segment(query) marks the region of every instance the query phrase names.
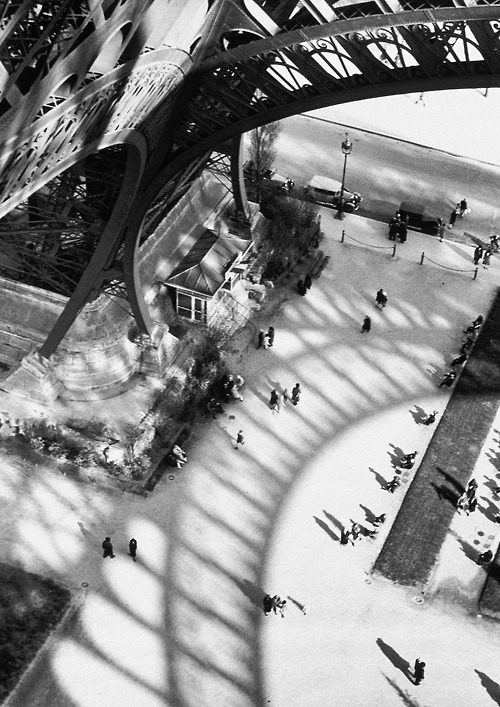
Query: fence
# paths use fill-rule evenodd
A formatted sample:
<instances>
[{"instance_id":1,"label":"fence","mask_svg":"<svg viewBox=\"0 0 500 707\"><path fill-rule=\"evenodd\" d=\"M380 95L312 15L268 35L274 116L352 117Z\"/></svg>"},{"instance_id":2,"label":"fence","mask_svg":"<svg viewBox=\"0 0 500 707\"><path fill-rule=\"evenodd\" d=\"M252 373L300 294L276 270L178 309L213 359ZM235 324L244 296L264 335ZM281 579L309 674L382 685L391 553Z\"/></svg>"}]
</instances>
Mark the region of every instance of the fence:
<instances>
[{"instance_id":1,"label":"fence","mask_svg":"<svg viewBox=\"0 0 500 707\"><path fill-rule=\"evenodd\" d=\"M392 250L391 256L395 258L397 250L397 244L395 243L389 246L381 246L375 245L361 241L349 235L342 229L341 239L341 243L344 243L346 238L347 238L365 247L377 249L381 249ZM478 272L478 268L465 269L449 267L438 262L425 255L422 251L419 263L422 265L426 259L427 260L437 266L450 271L468 273L473 273L473 280L477 279Z\"/></svg>"}]
</instances>

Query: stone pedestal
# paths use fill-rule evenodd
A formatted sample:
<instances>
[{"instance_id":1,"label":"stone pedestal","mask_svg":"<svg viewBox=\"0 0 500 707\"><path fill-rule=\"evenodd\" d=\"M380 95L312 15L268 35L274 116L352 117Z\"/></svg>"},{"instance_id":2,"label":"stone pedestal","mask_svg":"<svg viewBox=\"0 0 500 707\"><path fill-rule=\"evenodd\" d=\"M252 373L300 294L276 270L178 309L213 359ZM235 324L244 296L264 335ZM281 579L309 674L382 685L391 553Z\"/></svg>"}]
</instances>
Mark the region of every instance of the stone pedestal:
<instances>
[{"instance_id":1,"label":"stone pedestal","mask_svg":"<svg viewBox=\"0 0 500 707\"><path fill-rule=\"evenodd\" d=\"M50 402L56 399L61 393L64 386L54 373L53 364L50 360L41 356L35 351L30 353L12 370L7 378L3 381L2 388L7 392L12 393L20 397L39 402Z\"/></svg>"}]
</instances>

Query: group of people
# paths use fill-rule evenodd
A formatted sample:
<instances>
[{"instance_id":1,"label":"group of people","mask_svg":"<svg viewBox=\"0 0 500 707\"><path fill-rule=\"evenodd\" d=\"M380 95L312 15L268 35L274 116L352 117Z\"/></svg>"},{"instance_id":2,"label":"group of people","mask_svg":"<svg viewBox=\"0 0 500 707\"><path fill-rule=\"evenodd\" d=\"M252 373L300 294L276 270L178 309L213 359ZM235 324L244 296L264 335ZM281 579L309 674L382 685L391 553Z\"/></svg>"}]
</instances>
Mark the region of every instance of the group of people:
<instances>
[{"instance_id":1,"label":"group of people","mask_svg":"<svg viewBox=\"0 0 500 707\"><path fill-rule=\"evenodd\" d=\"M103 553L103 559L108 557L113 558L117 557L114 553L113 545L110 536L107 536L102 543ZM137 561L137 540L133 537L129 542L129 554L132 558L134 562Z\"/></svg>"},{"instance_id":2,"label":"group of people","mask_svg":"<svg viewBox=\"0 0 500 707\"><path fill-rule=\"evenodd\" d=\"M292 390L290 396L288 389L284 389L281 394L275 389L272 390L270 395L269 406L272 410L279 413L280 411L281 402L285 406L289 399L295 407L299 403L302 391L299 383L296 383Z\"/></svg>"},{"instance_id":3,"label":"group of people","mask_svg":"<svg viewBox=\"0 0 500 707\"><path fill-rule=\"evenodd\" d=\"M406 242L408 233L408 215L402 216L399 211L390 219L389 224L389 240L396 241L397 238L402 243Z\"/></svg>"},{"instance_id":4,"label":"group of people","mask_svg":"<svg viewBox=\"0 0 500 707\"><path fill-rule=\"evenodd\" d=\"M267 332L261 329L258 334L257 349L262 348L266 350L271 347L273 347L275 335L275 331L273 326L270 326Z\"/></svg>"},{"instance_id":5,"label":"group of people","mask_svg":"<svg viewBox=\"0 0 500 707\"><path fill-rule=\"evenodd\" d=\"M277 594L272 597L268 594L266 594L263 599L263 609L266 616L273 611L276 614L280 614L283 619L286 612L287 606L287 602L285 599L281 599Z\"/></svg>"},{"instance_id":6,"label":"group of people","mask_svg":"<svg viewBox=\"0 0 500 707\"><path fill-rule=\"evenodd\" d=\"M473 477L469 482L466 489L458 499L456 504L457 512L460 513L463 511L468 515L476 510L477 504L476 492L478 485L475 479Z\"/></svg>"},{"instance_id":7,"label":"group of people","mask_svg":"<svg viewBox=\"0 0 500 707\"><path fill-rule=\"evenodd\" d=\"M456 221L457 217L463 218L466 214L470 212L467 201L464 197L460 202L457 203L455 207L452 211L450 215L449 222L449 226L448 224L449 229L453 228Z\"/></svg>"},{"instance_id":8,"label":"group of people","mask_svg":"<svg viewBox=\"0 0 500 707\"><path fill-rule=\"evenodd\" d=\"M245 381L241 375L225 374L221 381L222 393L226 402L228 402L234 399L243 402L243 397L240 392L241 388L245 385Z\"/></svg>"},{"instance_id":9,"label":"group of people","mask_svg":"<svg viewBox=\"0 0 500 707\"><path fill-rule=\"evenodd\" d=\"M395 469L395 475L392 480L386 483L383 489L391 493L393 493L400 486L401 482L399 474L404 470L409 470L413 468L418 451L415 451L410 453L404 454L402 458L398 462ZM425 419L423 424L432 424L432 421L435 421L435 417L437 410ZM428 418L431 418L431 422L427 423Z\"/></svg>"},{"instance_id":10,"label":"group of people","mask_svg":"<svg viewBox=\"0 0 500 707\"><path fill-rule=\"evenodd\" d=\"M177 444L174 444L169 454L169 458L172 464L174 464L178 468L182 468L184 464L188 462L187 456L183 449Z\"/></svg>"},{"instance_id":11,"label":"group of people","mask_svg":"<svg viewBox=\"0 0 500 707\"><path fill-rule=\"evenodd\" d=\"M474 249L473 260L476 267L482 259L482 265L485 269L489 267L492 253L498 251L498 244L495 242L496 249L493 248L491 240L490 242L490 246L485 248L480 244ZM498 239L498 236L491 236L491 239Z\"/></svg>"},{"instance_id":12,"label":"group of people","mask_svg":"<svg viewBox=\"0 0 500 707\"><path fill-rule=\"evenodd\" d=\"M461 366L465 363L476 340L484 320L483 315L479 315L463 332L465 336L463 339L459 354L451 363L451 370L445 373L443 378L438 387L451 387L456 379L457 373L454 367Z\"/></svg>"}]
</instances>

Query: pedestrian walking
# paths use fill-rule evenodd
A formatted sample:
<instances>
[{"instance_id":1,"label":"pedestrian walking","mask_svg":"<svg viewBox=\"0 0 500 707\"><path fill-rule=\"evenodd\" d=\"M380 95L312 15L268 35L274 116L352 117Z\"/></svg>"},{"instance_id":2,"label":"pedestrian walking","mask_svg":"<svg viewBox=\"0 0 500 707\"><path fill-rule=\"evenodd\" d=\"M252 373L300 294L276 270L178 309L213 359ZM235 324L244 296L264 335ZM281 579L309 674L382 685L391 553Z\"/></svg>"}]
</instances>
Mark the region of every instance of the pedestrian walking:
<instances>
[{"instance_id":1,"label":"pedestrian walking","mask_svg":"<svg viewBox=\"0 0 500 707\"><path fill-rule=\"evenodd\" d=\"M414 665L414 681L415 685L419 685L425 676L425 671L426 663L417 658Z\"/></svg>"},{"instance_id":2,"label":"pedestrian walking","mask_svg":"<svg viewBox=\"0 0 500 707\"><path fill-rule=\"evenodd\" d=\"M264 340L264 331L261 329L259 332L258 336L257 349L261 348L263 346Z\"/></svg>"},{"instance_id":3,"label":"pedestrian walking","mask_svg":"<svg viewBox=\"0 0 500 707\"><path fill-rule=\"evenodd\" d=\"M359 524L351 520L352 524L350 534L352 538L353 544L360 536L360 528Z\"/></svg>"},{"instance_id":4,"label":"pedestrian walking","mask_svg":"<svg viewBox=\"0 0 500 707\"><path fill-rule=\"evenodd\" d=\"M296 384L292 390L291 400L293 405L296 406L300 400L301 392L301 388L299 383L296 383Z\"/></svg>"},{"instance_id":5,"label":"pedestrian walking","mask_svg":"<svg viewBox=\"0 0 500 707\"><path fill-rule=\"evenodd\" d=\"M235 379L236 385L238 388L238 389L242 388L245 384L245 381L243 377L239 374L238 374Z\"/></svg>"},{"instance_id":6,"label":"pedestrian walking","mask_svg":"<svg viewBox=\"0 0 500 707\"><path fill-rule=\"evenodd\" d=\"M178 468L182 468L183 465L188 462L187 456L180 446L175 443L171 450L171 455L173 460Z\"/></svg>"},{"instance_id":7,"label":"pedestrian walking","mask_svg":"<svg viewBox=\"0 0 500 707\"><path fill-rule=\"evenodd\" d=\"M434 411L426 417L423 421L423 424L428 426L434 423L435 422L438 411Z\"/></svg>"},{"instance_id":8,"label":"pedestrian walking","mask_svg":"<svg viewBox=\"0 0 500 707\"><path fill-rule=\"evenodd\" d=\"M273 610L273 601L272 597L268 594L266 594L263 598L263 609L266 616Z\"/></svg>"},{"instance_id":9,"label":"pedestrian walking","mask_svg":"<svg viewBox=\"0 0 500 707\"><path fill-rule=\"evenodd\" d=\"M477 482L473 477L468 483L468 485L466 491L467 497L470 499L474 497L479 484Z\"/></svg>"},{"instance_id":10,"label":"pedestrian walking","mask_svg":"<svg viewBox=\"0 0 500 707\"><path fill-rule=\"evenodd\" d=\"M137 540L133 537L129 542L129 553L135 563L137 560Z\"/></svg>"},{"instance_id":11,"label":"pedestrian walking","mask_svg":"<svg viewBox=\"0 0 500 707\"><path fill-rule=\"evenodd\" d=\"M381 288L376 294L376 306L380 308L381 310L384 309L387 303L388 299L387 293Z\"/></svg>"},{"instance_id":12,"label":"pedestrian walking","mask_svg":"<svg viewBox=\"0 0 500 707\"><path fill-rule=\"evenodd\" d=\"M466 512L466 514L468 510L469 500L464 492L458 499L456 504L456 508L458 513L461 513L462 510Z\"/></svg>"},{"instance_id":13,"label":"pedestrian walking","mask_svg":"<svg viewBox=\"0 0 500 707\"><path fill-rule=\"evenodd\" d=\"M465 198L463 198L460 203L459 205L460 213L460 217L464 217L468 212L468 207L467 202Z\"/></svg>"},{"instance_id":14,"label":"pedestrian walking","mask_svg":"<svg viewBox=\"0 0 500 707\"><path fill-rule=\"evenodd\" d=\"M467 515L471 513L476 512L475 511L477 507L477 498L474 496L470 498L466 509Z\"/></svg>"},{"instance_id":15,"label":"pedestrian walking","mask_svg":"<svg viewBox=\"0 0 500 707\"><path fill-rule=\"evenodd\" d=\"M221 405L216 399L217 398L211 398L207 404L207 409L212 415L213 419L216 419L216 415L219 414L224 414L224 410Z\"/></svg>"},{"instance_id":16,"label":"pedestrian walking","mask_svg":"<svg viewBox=\"0 0 500 707\"><path fill-rule=\"evenodd\" d=\"M309 290L311 288L312 284L312 278L310 274L311 273L306 273L304 280L304 285L306 289L307 290Z\"/></svg>"},{"instance_id":17,"label":"pedestrian walking","mask_svg":"<svg viewBox=\"0 0 500 707\"><path fill-rule=\"evenodd\" d=\"M472 323L472 325L475 329L480 328L484 320L483 315L480 314Z\"/></svg>"},{"instance_id":18,"label":"pedestrian walking","mask_svg":"<svg viewBox=\"0 0 500 707\"><path fill-rule=\"evenodd\" d=\"M115 556L113 552L113 546L111 540L111 539L108 535L103 542L102 545L103 550L104 550L103 554L103 558L109 557L114 558Z\"/></svg>"},{"instance_id":19,"label":"pedestrian walking","mask_svg":"<svg viewBox=\"0 0 500 707\"><path fill-rule=\"evenodd\" d=\"M396 212L396 214L389 222L389 240L395 241L399 233L399 228L401 224L400 214Z\"/></svg>"},{"instance_id":20,"label":"pedestrian walking","mask_svg":"<svg viewBox=\"0 0 500 707\"><path fill-rule=\"evenodd\" d=\"M367 315L366 315L363 322L361 330L362 333L369 333L371 329L371 318Z\"/></svg>"},{"instance_id":21,"label":"pedestrian walking","mask_svg":"<svg viewBox=\"0 0 500 707\"><path fill-rule=\"evenodd\" d=\"M279 396L275 388L271 392L269 404L270 408L278 413L280 412L279 405Z\"/></svg>"},{"instance_id":22,"label":"pedestrian walking","mask_svg":"<svg viewBox=\"0 0 500 707\"><path fill-rule=\"evenodd\" d=\"M419 452L415 451L411 453L409 453L404 455L399 465L403 468L407 469L411 469L413 467L415 459L418 453Z\"/></svg>"},{"instance_id":23,"label":"pedestrian walking","mask_svg":"<svg viewBox=\"0 0 500 707\"><path fill-rule=\"evenodd\" d=\"M468 352L473 347L475 340L472 336L468 336L464 341L460 349L460 354Z\"/></svg>"},{"instance_id":24,"label":"pedestrian walking","mask_svg":"<svg viewBox=\"0 0 500 707\"><path fill-rule=\"evenodd\" d=\"M343 545L347 545L349 541L350 534L349 530L341 529L340 540L340 544Z\"/></svg>"},{"instance_id":25,"label":"pedestrian walking","mask_svg":"<svg viewBox=\"0 0 500 707\"><path fill-rule=\"evenodd\" d=\"M447 387L451 387L456 377L456 373L454 370L448 371L450 372L445 373L443 380L438 386L440 389L443 385Z\"/></svg>"},{"instance_id":26,"label":"pedestrian walking","mask_svg":"<svg viewBox=\"0 0 500 707\"><path fill-rule=\"evenodd\" d=\"M299 295L304 296L307 294L307 288L303 280L299 280L297 284L297 291Z\"/></svg>"},{"instance_id":27,"label":"pedestrian walking","mask_svg":"<svg viewBox=\"0 0 500 707\"><path fill-rule=\"evenodd\" d=\"M243 430L240 430L237 434L235 446L235 450L239 448L239 445L245 444L244 436L243 434Z\"/></svg>"},{"instance_id":28,"label":"pedestrian walking","mask_svg":"<svg viewBox=\"0 0 500 707\"><path fill-rule=\"evenodd\" d=\"M488 550L481 553L480 553L476 561L478 565L482 565L487 564L492 561L493 557L493 553L492 553L491 549Z\"/></svg>"},{"instance_id":29,"label":"pedestrian walking","mask_svg":"<svg viewBox=\"0 0 500 707\"><path fill-rule=\"evenodd\" d=\"M402 220L399 226L398 234L399 240L401 243L405 243L407 239L408 229L407 222L406 220Z\"/></svg>"},{"instance_id":30,"label":"pedestrian walking","mask_svg":"<svg viewBox=\"0 0 500 707\"><path fill-rule=\"evenodd\" d=\"M451 229L454 225L456 221L460 208L460 204L456 204L456 205L455 209L451 212L449 220L449 224L448 228Z\"/></svg>"},{"instance_id":31,"label":"pedestrian walking","mask_svg":"<svg viewBox=\"0 0 500 707\"><path fill-rule=\"evenodd\" d=\"M372 521L371 522L375 527L384 523L386 518L386 515L387 514L383 513L378 516L373 517Z\"/></svg>"},{"instance_id":32,"label":"pedestrian walking","mask_svg":"<svg viewBox=\"0 0 500 707\"><path fill-rule=\"evenodd\" d=\"M286 612L287 606L287 601L284 599L279 599L276 603L276 605L275 605L279 612L281 616L281 618L284 618Z\"/></svg>"},{"instance_id":33,"label":"pedestrian walking","mask_svg":"<svg viewBox=\"0 0 500 707\"><path fill-rule=\"evenodd\" d=\"M274 343L275 333L274 327L272 326L271 325L268 329L267 335L269 339L269 346L272 347Z\"/></svg>"},{"instance_id":34,"label":"pedestrian walking","mask_svg":"<svg viewBox=\"0 0 500 707\"><path fill-rule=\"evenodd\" d=\"M263 347L266 351L268 349L270 345L270 341L268 333L267 332L264 336L263 341Z\"/></svg>"},{"instance_id":35,"label":"pedestrian walking","mask_svg":"<svg viewBox=\"0 0 500 707\"><path fill-rule=\"evenodd\" d=\"M398 488L400 484L400 480L398 476L394 476L392 480L388 482L384 488L384 490L386 490L391 493L395 493L393 492Z\"/></svg>"},{"instance_id":36,"label":"pedestrian walking","mask_svg":"<svg viewBox=\"0 0 500 707\"><path fill-rule=\"evenodd\" d=\"M282 402L284 407L285 407L289 399L289 394L287 389L284 389L282 393Z\"/></svg>"},{"instance_id":37,"label":"pedestrian walking","mask_svg":"<svg viewBox=\"0 0 500 707\"><path fill-rule=\"evenodd\" d=\"M490 263L491 256L491 252L488 248L483 255L482 264L483 268L487 269L489 267Z\"/></svg>"},{"instance_id":38,"label":"pedestrian walking","mask_svg":"<svg viewBox=\"0 0 500 707\"><path fill-rule=\"evenodd\" d=\"M467 359L467 355L466 353L462 353L456 358L451 362L451 367L464 364L465 363Z\"/></svg>"},{"instance_id":39,"label":"pedestrian walking","mask_svg":"<svg viewBox=\"0 0 500 707\"><path fill-rule=\"evenodd\" d=\"M479 265L478 264L481 259L483 255L483 249L481 245L479 245L475 248L474 253L473 259L475 265Z\"/></svg>"},{"instance_id":40,"label":"pedestrian walking","mask_svg":"<svg viewBox=\"0 0 500 707\"><path fill-rule=\"evenodd\" d=\"M490 237L490 248L493 252L497 253L500 247L500 237L497 235L493 235L491 236Z\"/></svg>"}]
</instances>

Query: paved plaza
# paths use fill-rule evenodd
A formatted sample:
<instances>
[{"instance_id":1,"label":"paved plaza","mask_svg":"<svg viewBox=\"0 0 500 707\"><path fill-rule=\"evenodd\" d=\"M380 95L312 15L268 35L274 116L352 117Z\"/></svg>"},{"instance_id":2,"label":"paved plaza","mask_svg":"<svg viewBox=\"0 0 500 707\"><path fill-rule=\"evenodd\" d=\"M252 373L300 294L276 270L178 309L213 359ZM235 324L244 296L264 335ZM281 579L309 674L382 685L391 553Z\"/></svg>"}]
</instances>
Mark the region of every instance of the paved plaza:
<instances>
[{"instance_id":1,"label":"paved plaza","mask_svg":"<svg viewBox=\"0 0 500 707\"><path fill-rule=\"evenodd\" d=\"M391 454L396 450L424 452L435 428L416 424L412 410L444 412L450 392L436 386L461 345L462 329L480 313L486 314L500 282L499 258L474 281L472 271L472 248L413 233L392 258L384 225L353 216L340 223L326 209L321 216L325 236L320 247L331 260L306 297L297 296L292 281L285 296L277 289L254 323L257 328L276 327L275 345L268 351L256 350L251 326L238 337L230 357L231 369L245 378L244 401L228 404L224 418L204 421L195 429L187 447L189 464L164 477L149 499L82 485L47 468L27 468L14 460L4 459L0 488L2 507L0 525L3 560L63 581L75 590L77 611L52 640L10 702L10 707L152 707L169 705L183 707L364 707L401 705L447 707L500 704L500 642L497 626L470 613L470 587L481 587L484 571L460 551L457 539L482 531L496 536L490 521L478 512L455 521L428 590L400 588L369 574L416 467L393 495L382 489L381 481L392 478ZM340 528L356 520L367 525L367 512L388 515L376 538L345 546L339 544ZM272 412L267 405L272 388L291 390L297 381L304 391L299 404ZM286 618L262 614L262 595L267 592L289 598ZM497 443L497 420L471 475L491 475L491 451ZM407 668L418 656L427 663L425 680L417 687L408 679ZM117 558L102 560L101 543L106 534L112 536ZM374 308L374 295L381 286L389 293L389 306L382 312ZM139 540L137 564L126 553L131 536ZM372 316L372 332L361 335L361 324L365 315ZM233 449L237 430L244 429L245 445ZM419 265L421 251L431 259ZM340 242L342 228L349 237Z\"/></svg>"}]
</instances>

